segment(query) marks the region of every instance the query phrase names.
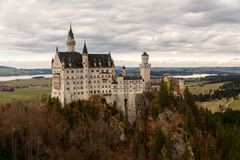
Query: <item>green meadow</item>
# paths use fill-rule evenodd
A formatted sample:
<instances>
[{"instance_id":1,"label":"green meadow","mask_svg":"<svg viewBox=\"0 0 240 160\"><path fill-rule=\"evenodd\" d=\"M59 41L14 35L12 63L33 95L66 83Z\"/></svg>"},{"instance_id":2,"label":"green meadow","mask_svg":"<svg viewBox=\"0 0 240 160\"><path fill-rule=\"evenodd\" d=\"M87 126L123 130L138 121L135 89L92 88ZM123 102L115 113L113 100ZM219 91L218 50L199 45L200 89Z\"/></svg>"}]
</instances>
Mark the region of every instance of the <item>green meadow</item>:
<instances>
[{"instance_id":1,"label":"green meadow","mask_svg":"<svg viewBox=\"0 0 240 160\"><path fill-rule=\"evenodd\" d=\"M49 79L26 79L22 80L13 80L4 82L4 84L7 84L13 86L19 86L34 85L49 86L51 86L51 80Z\"/></svg>"},{"instance_id":2,"label":"green meadow","mask_svg":"<svg viewBox=\"0 0 240 160\"><path fill-rule=\"evenodd\" d=\"M215 83L211 84L203 84L199 85L199 84L189 86L189 89L192 94L200 94L200 93L204 94L209 93L210 89L211 90L213 91L218 89L225 83Z\"/></svg>"},{"instance_id":3,"label":"green meadow","mask_svg":"<svg viewBox=\"0 0 240 160\"><path fill-rule=\"evenodd\" d=\"M43 88L29 88L15 89L15 91L13 92L0 92L0 103L10 103L15 100L15 101L22 100L20 101L25 101L35 99L35 100L40 99L44 95L49 96L51 92L51 88L49 87L45 87Z\"/></svg>"},{"instance_id":4,"label":"green meadow","mask_svg":"<svg viewBox=\"0 0 240 160\"><path fill-rule=\"evenodd\" d=\"M51 80L49 79L27 79L23 80L15 80L4 82L4 84L7 84L13 86L24 86L37 85L42 86L44 87L23 88L17 89L16 88L14 92L0 92L0 103L10 103L14 101L19 101L19 100L23 101L34 100L40 100L42 96L49 96L51 92Z\"/></svg>"},{"instance_id":5,"label":"green meadow","mask_svg":"<svg viewBox=\"0 0 240 160\"><path fill-rule=\"evenodd\" d=\"M234 110L240 110L240 100L238 99L234 99L233 102L229 103L231 101L227 101L226 98L222 98L224 99L218 100L219 99L209 101L201 102L197 102L198 106L208 109L213 112L219 112L219 105L221 105L226 106L228 102L229 104L229 106L228 107ZM199 82L192 82L187 84L191 93L194 94L201 94L199 93L205 94L209 93L210 89L211 90L213 91L218 89L225 83L218 83L206 84L202 84Z\"/></svg>"}]
</instances>

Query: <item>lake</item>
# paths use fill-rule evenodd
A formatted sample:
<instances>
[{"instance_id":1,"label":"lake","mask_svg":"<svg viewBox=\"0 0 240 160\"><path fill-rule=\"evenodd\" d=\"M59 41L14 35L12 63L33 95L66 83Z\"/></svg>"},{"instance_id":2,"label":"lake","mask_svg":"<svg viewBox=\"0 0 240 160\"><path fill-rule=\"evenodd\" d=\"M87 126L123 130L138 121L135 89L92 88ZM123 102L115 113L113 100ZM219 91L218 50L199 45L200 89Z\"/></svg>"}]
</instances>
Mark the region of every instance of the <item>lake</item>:
<instances>
[{"instance_id":1,"label":"lake","mask_svg":"<svg viewBox=\"0 0 240 160\"><path fill-rule=\"evenodd\" d=\"M199 78L203 78L209 76L215 76L218 74L193 74L191 75L182 75L172 76L173 78L177 78L190 79Z\"/></svg>"},{"instance_id":2,"label":"lake","mask_svg":"<svg viewBox=\"0 0 240 160\"><path fill-rule=\"evenodd\" d=\"M7 81L21 79L30 79L34 77L38 77L51 78L52 76L52 74L40 74L38 75L29 75L15 76L0 76L0 81Z\"/></svg>"}]
</instances>

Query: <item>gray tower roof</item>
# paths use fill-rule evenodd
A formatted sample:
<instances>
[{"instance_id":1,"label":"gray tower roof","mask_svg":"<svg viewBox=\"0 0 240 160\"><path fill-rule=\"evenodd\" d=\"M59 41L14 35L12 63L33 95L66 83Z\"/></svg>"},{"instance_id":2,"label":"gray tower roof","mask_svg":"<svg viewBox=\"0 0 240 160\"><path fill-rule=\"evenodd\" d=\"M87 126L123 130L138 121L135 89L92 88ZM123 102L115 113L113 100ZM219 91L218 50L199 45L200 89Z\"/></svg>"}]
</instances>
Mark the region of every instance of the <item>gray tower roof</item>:
<instances>
[{"instance_id":1,"label":"gray tower roof","mask_svg":"<svg viewBox=\"0 0 240 160\"><path fill-rule=\"evenodd\" d=\"M82 54L83 53L88 53L88 51L86 45L86 41L84 39L84 45Z\"/></svg>"},{"instance_id":2,"label":"gray tower roof","mask_svg":"<svg viewBox=\"0 0 240 160\"><path fill-rule=\"evenodd\" d=\"M150 56L145 52L141 55L144 56Z\"/></svg>"},{"instance_id":3,"label":"gray tower roof","mask_svg":"<svg viewBox=\"0 0 240 160\"><path fill-rule=\"evenodd\" d=\"M70 24L70 28L68 34L68 38L70 39L74 39L74 35L72 30L71 23Z\"/></svg>"}]
</instances>

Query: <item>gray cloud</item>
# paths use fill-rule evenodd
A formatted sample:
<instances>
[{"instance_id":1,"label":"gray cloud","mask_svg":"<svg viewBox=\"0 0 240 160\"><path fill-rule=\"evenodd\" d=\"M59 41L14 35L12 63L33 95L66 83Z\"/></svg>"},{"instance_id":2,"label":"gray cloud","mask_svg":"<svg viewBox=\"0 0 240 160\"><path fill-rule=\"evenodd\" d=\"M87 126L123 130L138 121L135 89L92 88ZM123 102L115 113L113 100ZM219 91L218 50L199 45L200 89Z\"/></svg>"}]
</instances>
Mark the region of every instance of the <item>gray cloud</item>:
<instances>
[{"instance_id":1,"label":"gray cloud","mask_svg":"<svg viewBox=\"0 0 240 160\"><path fill-rule=\"evenodd\" d=\"M60 50L66 50L66 38L70 20L72 22L78 50L82 49L83 40L87 40L89 51L93 53L106 53L111 50L118 64L125 62L131 65L136 65L139 63L135 59L140 55L142 51L146 51L161 63L160 66L166 66L170 64L174 66L179 66L187 64L191 66L220 65L238 65L237 61L232 59L239 59L240 43L240 2L237 0L220 0L216 1L202 0L179 0L175 1L161 0L145 0L141 1L117 0L53 0L24 0L20 1L14 0L0 1L0 61L2 64L10 61L21 67L20 62L32 60L47 63L54 54L55 46L59 46ZM157 67L160 63L153 62ZM199 63L195 63L197 58ZM17 58L18 63L15 63Z\"/></svg>"}]
</instances>

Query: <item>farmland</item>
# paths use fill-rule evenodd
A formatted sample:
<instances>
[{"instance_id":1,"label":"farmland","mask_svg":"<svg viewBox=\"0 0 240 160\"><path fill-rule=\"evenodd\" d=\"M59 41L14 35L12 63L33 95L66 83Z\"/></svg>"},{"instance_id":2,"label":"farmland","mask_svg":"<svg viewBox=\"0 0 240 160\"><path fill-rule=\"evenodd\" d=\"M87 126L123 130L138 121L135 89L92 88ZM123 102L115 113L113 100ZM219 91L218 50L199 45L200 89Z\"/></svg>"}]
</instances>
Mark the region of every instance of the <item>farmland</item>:
<instances>
[{"instance_id":1,"label":"farmland","mask_svg":"<svg viewBox=\"0 0 240 160\"><path fill-rule=\"evenodd\" d=\"M219 89L224 83L219 83L205 84L198 83L189 85L188 84L190 92L193 94L200 94L200 93L204 94L209 93L210 89L212 91Z\"/></svg>"},{"instance_id":2,"label":"farmland","mask_svg":"<svg viewBox=\"0 0 240 160\"><path fill-rule=\"evenodd\" d=\"M0 103L11 103L12 101L16 101L20 100L22 101L33 100L37 100L41 99L42 96L49 96L51 92L51 80L49 79L27 79L25 80L16 80L4 82L4 84L6 84L15 87L15 91L13 92L0 92Z\"/></svg>"}]
</instances>

